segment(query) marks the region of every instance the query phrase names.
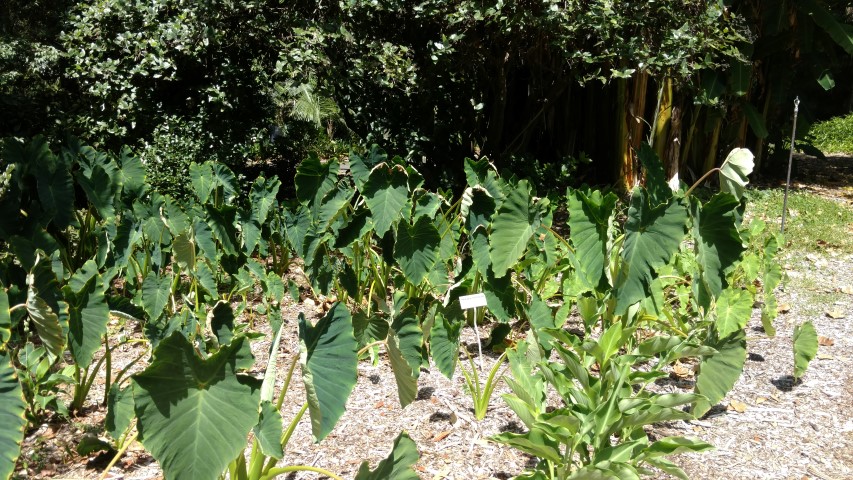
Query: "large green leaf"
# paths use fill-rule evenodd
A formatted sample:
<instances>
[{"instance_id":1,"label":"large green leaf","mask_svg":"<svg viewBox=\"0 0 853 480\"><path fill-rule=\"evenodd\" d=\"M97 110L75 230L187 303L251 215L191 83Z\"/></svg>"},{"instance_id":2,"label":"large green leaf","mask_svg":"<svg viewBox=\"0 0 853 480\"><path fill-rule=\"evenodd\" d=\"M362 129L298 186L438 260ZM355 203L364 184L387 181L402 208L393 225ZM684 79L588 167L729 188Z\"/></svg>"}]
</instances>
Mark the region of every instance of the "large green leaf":
<instances>
[{"instance_id":1,"label":"large green leaf","mask_svg":"<svg viewBox=\"0 0 853 480\"><path fill-rule=\"evenodd\" d=\"M43 299L39 297L37 291L34 287L29 287L26 306L29 315L36 327L36 330L52 362L63 354L65 347L65 337L62 326L57 315Z\"/></svg>"},{"instance_id":2,"label":"large green leaf","mask_svg":"<svg viewBox=\"0 0 853 480\"><path fill-rule=\"evenodd\" d=\"M249 347L241 336L206 359L200 359L191 343L178 331L159 343L154 353L154 362L143 372L133 376L133 391L140 441L160 464L166 479L183 479L212 480L217 478L231 461L245 449L248 432L258 422L258 409L261 381L237 372L246 354L240 350Z\"/></svg>"},{"instance_id":3,"label":"large green leaf","mask_svg":"<svg viewBox=\"0 0 853 480\"><path fill-rule=\"evenodd\" d=\"M143 281L142 290L142 305L150 320L153 321L157 320L163 312L168 302L171 289L172 279L171 275L167 276L160 276L155 271L150 271Z\"/></svg>"},{"instance_id":4,"label":"large green leaf","mask_svg":"<svg viewBox=\"0 0 853 480\"><path fill-rule=\"evenodd\" d=\"M351 173L355 184L358 189L362 191L364 184L368 178L372 169L377 165L387 161L387 155L384 151L374 144L363 157L355 153L351 154L349 160Z\"/></svg>"},{"instance_id":5,"label":"large green leaf","mask_svg":"<svg viewBox=\"0 0 853 480\"><path fill-rule=\"evenodd\" d=\"M207 203L215 186L211 164L207 163L199 165L194 162L189 165L190 180L193 190L202 205Z\"/></svg>"},{"instance_id":6,"label":"large green leaf","mask_svg":"<svg viewBox=\"0 0 853 480\"><path fill-rule=\"evenodd\" d=\"M723 338L741 330L745 327L751 315L752 311L753 300L752 296L748 291L737 288L730 288L723 291L717 300L716 309L717 316L715 323L718 335Z\"/></svg>"},{"instance_id":7,"label":"large green leaf","mask_svg":"<svg viewBox=\"0 0 853 480\"><path fill-rule=\"evenodd\" d=\"M421 215L413 226L406 221L400 223L397 230L397 239L394 249L394 256L401 268L406 278L414 285L419 285L432 269L438 259L441 237L431 218Z\"/></svg>"},{"instance_id":8,"label":"large green leaf","mask_svg":"<svg viewBox=\"0 0 853 480\"><path fill-rule=\"evenodd\" d=\"M718 193L702 206L697 201L693 206L694 225L693 232L695 238L696 258L702 269L701 280L713 297L719 296L725 285L726 274L739 258L745 249L738 230L738 222L741 215L740 208L741 204L734 196L724 193Z\"/></svg>"},{"instance_id":9,"label":"large green leaf","mask_svg":"<svg viewBox=\"0 0 853 480\"><path fill-rule=\"evenodd\" d=\"M408 176L405 169L400 165L389 166L383 163L375 167L371 172L361 192L372 215L375 232L379 237L384 236L394 223L400 219L406 217L406 213L411 209L409 203Z\"/></svg>"},{"instance_id":10,"label":"large green leaf","mask_svg":"<svg viewBox=\"0 0 853 480\"><path fill-rule=\"evenodd\" d=\"M742 372L746 357L746 346L745 333L741 330L731 336L708 345L719 352L710 357L703 359L699 366L695 387L695 393L703 395L704 399L699 399L694 406L693 413L697 418L703 415L721 400L734 386Z\"/></svg>"},{"instance_id":11,"label":"large green leaf","mask_svg":"<svg viewBox=\"0 0 853 480\"><path fill-rule=\"evenodd\" d=\"M237 232L235 224L236 220L237 208L232 205L225 205L219 208L206 204L205 209L207 225L209 226L213 234L214 238L220 242L223 252L229 255L236 255L238 252L237 246L238 246Z\"/></svg>"},{"instance_id":12,"label":"large green leaf","mask_svg":"<svg viewBox=\"0 0 853 480\"><path fill-rule=\"evenodd\" d=\"M311 419L313 435L318 442L327 436L345 410L345 405L357 380L357 345L353 333L352 317L344 305L337 302L313 327L301 313L299 319L300 357L303 381L305 385Z\"/></svg>"},{"instance_id":13,"label":"large green leaf","mask_svg":"<svg viewBox=\"0 0 853 480\"><path fill-rule=\"evenodd\" d=\"M415 308L411 306L407 306L395 317L391 327L392 329L391 333L397 340L397 344L403 357L405 358L414 376L418 378L423 354L423 332L416 315L417 313Z\"/></svg>"},{"instance_id":14,"label":"large green leaf","mask_svg":"<svg viewBox=\"0 0 853 480\"><path fill-rule=\"evenodd\" d=\"M132 153L131 149L126 146L121 149L119 158L120 162L120 168L118 177L125 198L135 199L141 196L146 188L146 169L140 158Z\"/></svg>"},{"instance_id":15,"label":"large green leaf","mask_svg":"<svg viewBox=\"0 0 853 480\"><path fill-rule=\"evenodd\" d=\"M312 154L299 165L294 179L297 196L300 202L312 205L318 205L325 195L333 188L337 181L337 175L339 170L339 166L337 162L331 161L324 164L317 156Z\"/></svg>"},{"instance_id":16,"label":"large green leaf","mask_svg":"<svg viewBox=\"0 0 853 480\"><path fill-rule=\"evenodd\" d=\"M188 271L192 271L195 270L196 260L196 248L194 240L186 231L173 239L172 249L174 258L177 263Z\"/></svg>"},{"instance_id":17,"label":"large green leaf","mask_svg":"<svg viewBox=\"0 0 853 480\"><path fill-rule=\"evenodd\" d=\"M394 375L398 390L398 395L401 407L405 407L413 401L417 395L417 377L413 374L412 369L400 350L398 346L398 341L395 335L389 335L387 342L388 354L391 367Z\"/></svg>"},{"instance_id":18,"label":"large green leaf","mask_svg":"<svg viewBox=\"0 0 853 480\"><path fill-rule=\"evenodd\" d=\"M688 215L686 206L681 199L673 199L667 203L654 208L650 206L644 189L638 187L633 192L625 228L626 232L622 254L623 263L616 282L617 314L624 314L631 305L641 300L649 294L649 287L656 274L657 269L667 264L678 249L685 232L685 226Z\"/></svg>"},{"instance_id":19,"label":"large green leaf","mask_svg":"<svg viewBox=\"0 0 853 480\"><path fill-rule=\"evenodd\" d=\"M490 240L490 254L494 275L499 278L504 277L508 269L516 264L526 250L528 242L541 223L540 207L533 199L529 185L526 180L521 180L516 187L509 190L506 198L499 208L492 224L492 230Z\"/></svg>"},{"instance_id":20,"label":"large green leaf","mask_svg":"<svg viewBox=\"0 0 853 480\"><path fill-rule=\"evenodd\" d=\"M808 14L821 29L826 33L840 46L845 50L848 55L853 55L853 27L840 21L831 11L814 0L799 0L795 5Z\"/></svg>"},{"instance_id":21,"label":"large green leaf","mask_svg":"<svg viewBox=\"0 0 853 480\"><path fill-rule=\"evenodd\" d=\"M529 304L525 306L525 312L539 343L546 351L551 351L552 345L553 337L543 329L551 329L555 328L555 319L550 307L533 292Z\"/></svg>"},{"instance_id":22,"label":"large green leaf","mask_svg":"<svg viewBox=\"0 0 853 480\"><path fill-rule=\"evenodd\" d=\"M359 470L355 477L355 480L417 480L421 477L411 468L418 461L419 456L415 442L408 436L406 432L401 432L395 440L391 451L388 457L380 462L375 470L370 471L368 462L363 462L360 466Z\"/></svg>"},{"instance_id":23,"label":"large green leaf","mask_svg":"<svg viewBox=\"0 0 853 480\"><path fill-rule=\"evenodd\" d=\"M257 222L262 225L266 222L269 214L277 202L276 198L281 185L280 179L276 178L265 179L262 175L256 179L250 190L249 198L251 202L251 208Z\"/></svg>"},{"instance_id":24,"label":"large green leaf","mask_svg":"<svg viewBox=\"0 0 853 480\"><path fill-rule=\"evenodd\" d=\"M207 320L211 329L220 345L225 345L230 344L234 337L234 323L235 319L233 311L230 304L224 300L220 300L215 305L208 313Z\"/></svg>"},{"instance_id":25,"label":"large green leaf","mask_svg":"<svg viewBox=\"0 0 853 480\"><path fill-rule=\"evenodd\" d=\"M85 193L89 201L103 219L112 219L115 215L114 199L118 190L118 185L113 183L113 180L102 165L94 165L91 171L91 175L87 177L82 170L77 172L76 177L78 183Z\"/></svg>"},{"instance_id":26,"label":"large green leaf","mask_svg":"<svg viewBox=\"0 0 853 480\"><path fill-rule=\"evenodd\" d=\"M90 277L81 289L74 291L71 283L64 288L66 300L69 305L69 322L68 341L72 356L77 364L83 368L89 368L94 354L100 348L102 340L107 331L107 326L109 319L109 309L102 286L102 279L100 275L95 275Z\"/></svg>"},{"instance_id":27,"label":"large green leaf","mask_svg":"<svg viewBox=\"0 0 853 480\"><path fill-rule=\"evenodd\" d=\"M6 353L2 352L0 356L0 427L0 475L0 479L9 479L15 468L27 422L25 417L26 405L21 387L18 381L15 369Z\"/></svg>"},{"instance_id":28,"label":"large green leaf","mask_svg":"<svg viewBox=\"0 0 853 480\"><path fill-rule=\"evenodd\" d=\"M433 360L441 373L448 379L452 379L459 356L459 341L462 322L453 318L452 314L440 306L435 315L435 319L430 334L430 349ZM452 305L457 305L456 311L462 313L458 308L458 304L454 302Z\"/></svg>"},{"instance_id":29,"label":"large green leaf","mask_svg":"<svg viewBox=\"0 0 853 480\"><path fill-rule=\"evenodd\" d=\"M802 377L811 361L816 356L819 344L815 327L811 321L807 321L802 324L795 327L793 337L794 367L794 378L798 379Z\"/></svg>"},{"instance_id":30,"label":"large green leaf","mask_svg":"<svg viewBox=\"0 0 853 480\"><path fill-rule=\"evenodd\" d=\"M38 193L41 206L58 229L65 229L70 223L74 216L74 186L71 172L62 164L58 162L50 166L45 165L40 167L36 172Z\"/></svg>"},{"instance_id":31,"label":"large green leaf","mask_svg":"<svg viewBox=\"0 0 853 480\"><path fill-rule=\"evenodd\" d=\"M721 166L720 173L721 191L732 194L739 200L743 195L746 185L749 181L748 176L751 174L754 167L754 156L751 151L745 148L735 148L729 154Z\"/></svg>"},{"instance_id":32,"label":"large green leaf","mask_svg":"<svg viewBox=\"0 0 853 480\"><path fill-rule=\"evenodd\" d=\"M673 196L673 192L668 183L664 169L664 165L653 148L648 144L644 142L637 154L637 156L644 168L645 178L644 184L652 206L657 206L667 201Z\"/></svg>"},{"instance_id":33,"label":"large green leaf","mask_svg":"<svg viewBox=\"0 0 853 480\"><path fill-rule=\"evenodd\" d=\"M571 233L570 239L576 250L575 255L578 260L582 274L588 285L595 288L607 288L607 277L605 273L608 232L618 197L614 193L609 193L605 196L598 190L593 191L585 190L572 190L568 196L569 225Z\"/></svg>"},{"instance_id":34,"label":"large green leaf","mask_svg":"<svg viewBox=\"0 0 853 480\"><path fill-rule=\"evenodd\" d=\"M120 389L117 385L113 385L110 389L108 396L108 409L104 424L105 429L113 439L118 440L125 432L129 426L134 416L134 411L133 390L130 386Z\"/></svg>"}]
</instances>

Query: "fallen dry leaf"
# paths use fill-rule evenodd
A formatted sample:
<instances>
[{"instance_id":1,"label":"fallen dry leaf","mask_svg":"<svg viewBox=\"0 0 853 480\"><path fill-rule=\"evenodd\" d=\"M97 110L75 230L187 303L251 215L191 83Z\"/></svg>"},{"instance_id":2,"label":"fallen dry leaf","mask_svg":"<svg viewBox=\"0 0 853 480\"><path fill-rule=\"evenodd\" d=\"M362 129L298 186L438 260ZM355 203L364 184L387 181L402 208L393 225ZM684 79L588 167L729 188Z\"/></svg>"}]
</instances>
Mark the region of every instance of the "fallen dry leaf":
<instances>
[{"instance_id":1,"label":"fallen dry leaf","mask_svg":"<svg viewBox=\"0 0 853 480\"><path fill-rule=\"evenodd\" d=\"M672 366L673 374L680 378L685 378L692 377L694 374L693 370L687 366L686 366L679 362L677 362Z\"/></svg>"},{"instance_id":2,"label":"fallen dry leaf","mask_svg":"<svg viewBox=\"0 0 853 480\"><path fill-rule=\"evenodd\" d=\"M835 319L842 319L846 316L845 315L843 311L839 309L835 309L829 310L829 309L825 311L825 312L828 317Z\"/></svg>"},{"instance_id":3,"label":"fallen dry leaf","mask_svg":"<svg viewBox=\"0 0 853 480\"><path fill-rule=\"evenodd\" d=\"M759 404L761 404L767 401L767 398L763 397L757 397L754 402L754 403Z\"/></svg>"},{"instance_id":4,"label":"fallen dry leaf","mask_svg":"<svg viewBox=\"0 0 853 480\"><path fill-rule=\"evenodd\" d=\"M834 359L834 356L826 354L818 354L817 357L818 359L823 360L830 360Z\"/></svg>"},{"instance_id":5,"label":"fallen dry leaf","mask_svg":"<svg viewBox=\"0 0 853 480\"><path fill-rule=\"evenodd\" d=\"M743 413L745 412L747 408L747 404L744 403L736 400L731 400L729 404L729 409L733 410L739 413Z\"/></svg>"},{"instance_id":6,"label":"fallen dry leaf","mask_svg":"<svg viewBox=\"0 0 853 480\"><path fill-rule=\"evenodd\" d=\"M818 336L818 341L819 345L824 346L833 346L834 342L835 341L831 338L823 336Z\"/></svg>"},{"instance_id":7,"label":"fallen dry leaf","mask_svg":"<svg viewBox=\"0 0 853 480\"><path fill-rule=\"evenodd\" d=\"M433 439L434 442L438 442L442 440L448 436L451 432L451 430L447 430L439 433L434 436Z\"/></svg>"},{"instance_id":8,"label":"fallen dry leaf","mask_svg":"<svg viewBox=\"0 0 853 480\"><path fill-rule=\"evenodd\" d=\"M791 306L787 303L782 303L777 306L777 312L780 313L786 313L790 311L791 310Z\"/></svg>"},{"instance_id":9,"label":"fallen dry leaf","mask_svg":"<svg viewBox=\"0 0 853 480\"><path fill-rule=\"evenodd\" d=\"M845 285L847 286L842 286L840 289L841 292L849 295L853 295L853 286L849 285Z\"/></svg>"}]
</instances>

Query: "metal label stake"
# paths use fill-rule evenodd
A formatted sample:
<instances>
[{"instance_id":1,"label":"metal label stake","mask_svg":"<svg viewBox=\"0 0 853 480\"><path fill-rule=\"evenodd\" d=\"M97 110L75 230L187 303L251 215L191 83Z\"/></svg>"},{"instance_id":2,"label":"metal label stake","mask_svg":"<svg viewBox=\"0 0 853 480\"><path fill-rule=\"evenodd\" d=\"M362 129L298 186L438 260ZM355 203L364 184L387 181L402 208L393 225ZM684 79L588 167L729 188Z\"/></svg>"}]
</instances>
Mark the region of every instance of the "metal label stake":
<instances>
[{"instance_id":1,"label":"metal label stake","mask_svg":"<svg viewBox=\"0 0 853 480\"><path fill-rule=\"evenodd\" d=\"M477 321L477 307L487 307L487 301L484 293L477 293L472 295L462 296L459 299L461 310L474 309L474 317L473 326L477 342L478 352L478 365L481 372L483 370L482 359L482 350L481 341L478 330Z\"/></svg>"},{"instance_id":2,"label":"metal label stake","mask_svg":"<svg viewBox=\"0 0 853 480\"><path fill-rule=\"evenodd\" d=\"M781 223L781 233L784 235L787 206L788 194L791 180L792 160L795 145L796 131L798 112L798 108L800 101L797 96L794 101L794 109L793 124L789 157L785 190L783 200L783 205Z\"/></svg>"}]
</instances>

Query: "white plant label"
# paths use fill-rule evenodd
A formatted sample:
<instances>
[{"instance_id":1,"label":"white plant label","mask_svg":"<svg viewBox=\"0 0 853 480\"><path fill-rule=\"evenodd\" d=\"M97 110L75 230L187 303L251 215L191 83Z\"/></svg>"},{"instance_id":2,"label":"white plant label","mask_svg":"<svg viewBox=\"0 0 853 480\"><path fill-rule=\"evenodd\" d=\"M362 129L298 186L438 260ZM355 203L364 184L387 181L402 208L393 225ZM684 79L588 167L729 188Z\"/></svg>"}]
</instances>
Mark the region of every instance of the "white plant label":
<instances>
[{"instance_id":1,"label":"white plant label","mask_svg":"<svg viewBox=\"0 0 853 480\"><path fill-rule=\"evenodd\" d=\"M459 299L461 309L466 310L468 309L487 306L486 297L484 293L477 293L471 295L461 296Z\"/></svg>"}]
</instances>

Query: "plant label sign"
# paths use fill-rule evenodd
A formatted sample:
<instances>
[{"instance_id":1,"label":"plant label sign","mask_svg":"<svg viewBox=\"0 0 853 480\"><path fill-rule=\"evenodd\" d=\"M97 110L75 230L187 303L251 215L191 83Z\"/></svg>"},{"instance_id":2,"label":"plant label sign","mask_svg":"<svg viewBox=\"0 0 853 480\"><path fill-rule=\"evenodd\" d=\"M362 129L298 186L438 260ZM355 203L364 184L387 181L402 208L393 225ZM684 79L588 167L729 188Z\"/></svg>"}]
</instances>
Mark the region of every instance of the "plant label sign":
<instances>
[{"instance_id":1,"label":"plant label sign","mask_svg":"<svg viewBox=\"0 0 853 480\"><path fill-rule=\"evenodd\" d=\"M473 308L482 307L487 305L486 297L484 293L478 293L470 295L462 296L459 299L461 309L465 310Z\"/></svg>"}]
</instances>

